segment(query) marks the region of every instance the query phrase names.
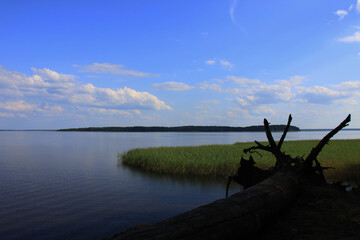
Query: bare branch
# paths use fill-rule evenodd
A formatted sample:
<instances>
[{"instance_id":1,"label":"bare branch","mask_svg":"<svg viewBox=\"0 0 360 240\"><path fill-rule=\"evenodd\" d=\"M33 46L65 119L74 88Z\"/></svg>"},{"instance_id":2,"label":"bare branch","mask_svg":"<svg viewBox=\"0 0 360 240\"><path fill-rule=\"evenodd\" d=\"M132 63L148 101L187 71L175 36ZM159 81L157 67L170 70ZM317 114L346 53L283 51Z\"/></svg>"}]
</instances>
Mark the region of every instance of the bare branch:
<instances>
[{"instance_id":1,"label":"bare branch","mask_svg":"<svg viewBox=\"0 0 360 240\"><path fill-rule=\"evenodd\" d=\"M254 150L258 150L258 149L270 152L272 152L272 151L271 147L263 145L257 141L254 142L258 145L256 146L254 146L243 150L245 154Z\"/></svg>"},{"instance_id":2,"label":"bare branch","mask_svg":"<svg viewBox=\"0 0 360 240\"><path fill-rule=\"evenodd\" d=\"M346 127L351 120L351 114L349 114L345 120L341 123L334 129L330 132L320 141L316 147L312 149L312 150L308 156L305 160L304 163L306 166L310 166L312 165L312 161L314 161L322 149L329 141L333 136L343 128Z\"/></svg>"},{"instance_id":3,"label":"bare branch","mask_svg":"<svg viewBox=\"0 0 360 240\"><path fill-rule=\"evenodd\" d=\"M285 129L277 146L278 146L279 152L281 149L281 147L283 143L285 138L290 126L291 120L292 122L292 118L291 113L288 118L288 121Z\"/></svg>"},{"instance_id":4,"label":"bare branch","mask_svg":"<svg viewBox=\"0 0 360 240\"><path fill-rule=\"evenodd\" d=\"M264 121L264 125L266 133L267 138L269 142L270 146L273 149L274 153L277 149L277 147L272 135L271 131L270 130L268 121L265 118Z\"/></svg>"}]
</instances>

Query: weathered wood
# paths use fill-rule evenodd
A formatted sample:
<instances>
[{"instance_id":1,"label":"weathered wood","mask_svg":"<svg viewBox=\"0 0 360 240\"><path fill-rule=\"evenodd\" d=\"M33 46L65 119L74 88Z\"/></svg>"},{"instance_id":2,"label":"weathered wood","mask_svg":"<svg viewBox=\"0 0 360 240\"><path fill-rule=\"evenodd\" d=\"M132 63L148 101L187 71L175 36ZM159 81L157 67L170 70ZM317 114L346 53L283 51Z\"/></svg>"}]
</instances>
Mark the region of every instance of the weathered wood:
<instances>
[{"instance_id":1,"label":"weathered wood","mask_svg":"<svg viewBox=\"0 0 360 240\"><path fill-rule=\"evenodd\" d=\"M279 150L281 150L281 147L285 139L287 133L289 129L292 119L291 113L288 118L288 121L283 133L281 137L277 146L278 146Z\"/></svg>"},{"instance_id":2,"label":"weathered wood","mask_svg":"<svg viewBox=\"0 0 360 240\"><path fill-rule=\"evenodd\" d=\"M307 166L311 166L314 160L315 162L318 155L322 149L336 133L338 133L340 130L349 125L348 123L351 121L351 114L349 114L346 119L345 119L335 128L331 131L320 141L316 147L312 149L312 150L306 159L305 158L304 164Z\"/></svg>"},{"instance_id":3,"label":"weathered wood","mask_svg":"<svg viewBox=\"0 0 360 240\"><path fill-rule=\"evenodd\" d=\"M255 162L252 157L251 155L248 161L245 158L241 157L240 166L237 172L234 176L228 176L228 182L226 188L226 198L228 195L228 191L231 181L235 181L237 183L241 185L246 189L257 184L267 178L272 174L272 170L264 170L259 168L255 166Z\"/></svg>"},{"instance_id":4,"label":"weathered wood","mask_svg":"<svg viewBox=\"0 0 360 240\"><path fill-rule=\"evenodd\" d=\"M139 239L239 239L242 237L251 236L255 231L263 226L266 222L270 220L289 204L292 202L298 193L300 186L299 177L291 173L281 172L277 172L276 174L258 184L243 191L235 194L227 198L221 199L207 205L202 206L192 210L160 222L142 227L137 227L130 229L116 237L115 239L130 239L134 240Z\"/></svg>"}]
</instances>

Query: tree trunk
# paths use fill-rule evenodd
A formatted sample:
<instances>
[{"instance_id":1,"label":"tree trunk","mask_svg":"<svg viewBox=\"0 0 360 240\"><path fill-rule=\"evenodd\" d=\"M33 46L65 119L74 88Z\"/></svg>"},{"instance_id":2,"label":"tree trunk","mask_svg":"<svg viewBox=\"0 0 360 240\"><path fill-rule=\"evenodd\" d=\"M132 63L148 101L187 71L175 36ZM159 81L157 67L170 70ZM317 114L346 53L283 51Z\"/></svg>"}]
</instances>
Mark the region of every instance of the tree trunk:
<instances>
[{"instance_id":1,"label":"tree trunk","mask_svg":"<svg viewBox=\"0 0 360 240\"><path fill-rule=\"evenodd\" d=\"M215 239L238 239L242 237L251 236L268 221L273 219L283 209L294 200L299 191L300 185L299 177L293 173L283 172L278 172L260 183L241 192L235 194L227 198L224 198L160 222L142 227L134 227L119 235L114 239Z\"/></svg>"},{"instance_id":2,"label":"tree trunk","mask_svg":"<svg viewBox=\"0 0 360 240\"><path fill-rule=\"evenodd\" d=\"M263 172L259 171L253 166L255 163L250 155L250 160L242 160L244 166L241 166L235 176L229 177L229 181L233 180L241 184L248 183L255 185L246 189L246 190L233 195L228 198L221 199L207 205L202 206L187 212L157 223L139 227L134 227L114 238L117 239L237 239L254 235L258 229L262 227L266 222L270 221L274 218L286 207L293 201L299 192L301 184L326 184L323 172L324 169L316 159L321 150L338 131L347 126L351 118L351 114L337 127L327 134L310 153L306 159L302 157L292 157L281 151L281 147L284 141L292 119L291 115L289 115L287 126L277 145L274 140L270 130L268 121L264 118L264 127L270 145L266 146L256 141L254 142L258 145L244 150L245 153L252 153L258 150L270 152L276 157L276 164L271 176L262 181ZM246 176L249 172L258 176ZM252 179L249 183L248 179Z\"/></svg>"}]
</instances>

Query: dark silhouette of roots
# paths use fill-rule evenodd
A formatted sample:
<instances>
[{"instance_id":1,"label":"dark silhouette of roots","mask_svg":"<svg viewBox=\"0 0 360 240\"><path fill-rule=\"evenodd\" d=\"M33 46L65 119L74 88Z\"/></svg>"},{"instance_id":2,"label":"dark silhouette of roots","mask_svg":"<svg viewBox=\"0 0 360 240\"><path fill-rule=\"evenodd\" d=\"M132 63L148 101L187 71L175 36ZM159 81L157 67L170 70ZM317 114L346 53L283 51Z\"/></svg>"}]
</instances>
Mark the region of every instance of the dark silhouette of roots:
<instances>
[{"instance_id":1,"label":"dark silhouette of roots","mask_svg":"<svg viewBox=\"0 0 360 240\"><path fill-rule=\"evenodd\" d=\"M279 171L288 172L293 172L298 175L301 176L302 180L310 182L313 184L326 184L326 182L323 171L330 168L328 167L322 167L317 158L318 155L326 144L327 144L332 137L343 128L347 126L351 119L351 115L349 114L346 119L324 137L305 159L299 156L293 157L280 150L284 141L292 120L292 116L290 115L285 129L278 143L275 142L271 133L268 121L264 118L264 125L266 134L269 144L265 146L255 140L256 146L244 149L244 153L250 153L249 161L242 157L241 159L240 166L237 172L234 176L229 176L226 191L226 198L228 195L228 191L231 181L234 181L246 188L253 186ZM276 160L275 166L267 170L263 170L254 166L255 162L251 154L253 153L257 153L261 155L258 150L266 151L271 153L275 156Z\"/></svg>"}]
</instances>

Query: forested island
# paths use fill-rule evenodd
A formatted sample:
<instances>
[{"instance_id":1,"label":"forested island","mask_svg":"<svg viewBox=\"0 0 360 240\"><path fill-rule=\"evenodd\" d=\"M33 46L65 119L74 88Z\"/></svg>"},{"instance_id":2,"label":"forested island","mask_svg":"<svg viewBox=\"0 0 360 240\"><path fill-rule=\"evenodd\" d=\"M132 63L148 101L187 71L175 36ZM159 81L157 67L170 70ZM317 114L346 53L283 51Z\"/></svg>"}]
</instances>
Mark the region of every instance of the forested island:
<instances>
[{"instance_id":1,"label":"forested island","mask_svg":"<svg viewBox=\"0 0 360 240\"><path fill-rule=\"evenodd\" d=\"M149 126L150 127L144 126L122 127L96 127L78 128L60 129L56 131L69 131L92 132L264 132L265 130L264 126L259 125L257 126L238 127L222 126L181 126L171 127ZM271 131L284 131L286 125L271 125L270 128ZM294 126L290 126L288 131L301 131L298 127Z\"/></svg>"}]
</instances>

